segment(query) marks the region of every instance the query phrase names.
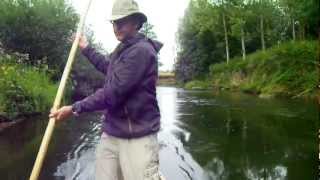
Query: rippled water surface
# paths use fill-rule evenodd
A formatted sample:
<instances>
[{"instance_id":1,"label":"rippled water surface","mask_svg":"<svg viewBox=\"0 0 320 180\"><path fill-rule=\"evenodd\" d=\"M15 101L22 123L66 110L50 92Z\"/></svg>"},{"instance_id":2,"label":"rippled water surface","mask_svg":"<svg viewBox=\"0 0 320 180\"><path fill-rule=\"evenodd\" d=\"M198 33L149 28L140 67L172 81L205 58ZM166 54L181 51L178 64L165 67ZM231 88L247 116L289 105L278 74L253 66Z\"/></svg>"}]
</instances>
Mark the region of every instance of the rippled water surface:
<instances>
[{"instance_id":1,"label":"rippled water surface","mask_svg":"<svg viewBox=\"0 0 320 180\"><path fill-rule=\"evenodd\" d=\"M167 180L239 180L245 179L256 180L282 179L299 180L316 179L317 165L317 148L316 133L319 126L316 102L298 100L278 99L263 99L239 93L215 93L211 91L187 91L171 87L158 87L158 97L162 118L162 128L159 134L161 171L165 176ZM101 124L99 116L91 114L59 124L55 130L41 174L40 179L47 180L53 179L58 180L93 180L94 172L95 148L99 140L101 132ZM47 121L46 116L35 120L29 120L0 134L0 180L17 180L28 179Z\"/></svg>"}]
</instances>

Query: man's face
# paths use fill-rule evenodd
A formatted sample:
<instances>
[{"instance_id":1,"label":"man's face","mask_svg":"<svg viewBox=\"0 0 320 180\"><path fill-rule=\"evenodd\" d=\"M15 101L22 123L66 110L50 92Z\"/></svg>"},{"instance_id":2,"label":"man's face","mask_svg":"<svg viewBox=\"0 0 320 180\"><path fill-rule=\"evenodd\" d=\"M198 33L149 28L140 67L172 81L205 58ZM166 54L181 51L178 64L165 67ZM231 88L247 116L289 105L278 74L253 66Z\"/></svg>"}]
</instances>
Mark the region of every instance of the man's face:
<instances>
[{"instance_id":1,"label":"man's face","mask_svg":"<svg viewBox=\"0 0 320 180\"><path fill-rule=\"evenodd\" d=\"M129 17L128 17L115 21L112 22L114 31L116 37L119 41L123 41L128 38L134 35L137 31L137 24Z\"/></svg>"}]
</instances>

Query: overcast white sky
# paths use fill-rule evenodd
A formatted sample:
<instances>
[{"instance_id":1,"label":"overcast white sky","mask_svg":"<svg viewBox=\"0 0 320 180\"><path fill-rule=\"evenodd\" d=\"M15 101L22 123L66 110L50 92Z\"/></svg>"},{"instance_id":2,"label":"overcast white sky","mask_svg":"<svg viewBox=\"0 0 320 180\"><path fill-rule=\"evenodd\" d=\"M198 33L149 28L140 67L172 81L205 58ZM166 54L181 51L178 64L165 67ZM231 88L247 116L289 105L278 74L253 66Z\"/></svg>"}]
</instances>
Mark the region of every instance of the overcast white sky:
<instances>
[{"instance_id":1,"label":"overcast white sky","mask_svg":"<svg viewBox=\"0 0 320 180\"><path fill-rule=\"evenodd\" d=\"M154 26L154 30L157 35L159 41L164 42L164 46L160 52L160 61L164 64L159 70L172 70L176 53L176 42L175 37L179 22L179 19L181 19L188 4L189 0L136 0L138 3L141 11L146 14L150 23ZM93 0L89 13L87 17L86 24L89 25L95 34L96 40L103 44L105 49L109 52L113 50L118 43L113 33L112 26L107 20L111 14L112 5L115 0ZM79 13L83 12L88 1L89 0L71 0L72 4Z\"/></svg>"}]
</instances>

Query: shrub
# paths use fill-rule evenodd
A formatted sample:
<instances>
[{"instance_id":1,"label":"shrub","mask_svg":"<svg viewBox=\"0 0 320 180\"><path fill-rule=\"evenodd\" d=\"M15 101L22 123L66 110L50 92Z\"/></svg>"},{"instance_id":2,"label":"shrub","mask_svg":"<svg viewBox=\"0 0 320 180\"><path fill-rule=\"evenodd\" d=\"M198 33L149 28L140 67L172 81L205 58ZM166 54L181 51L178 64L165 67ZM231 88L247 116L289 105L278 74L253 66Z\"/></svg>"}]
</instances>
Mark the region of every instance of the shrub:
<instances>
[{"instance_id":1,"label":"shrub","mask_svg":"<svg viewBox=\"0 0 320 180\"><path fill-rule=\"evenodd\" d=\"M52 104L57 88L57 86L52 83L47 73L40 69L33 67L23 67L22 65L6 64L1 64L0 67L0 107L0 113L3 113L9 117L13 117L19 114L34 112L41 112L48 111Z\"/></svg>"},{"instance_id":2,"label":"shrub","mask_svg":"<svg viewBox=\"0 0 320 180\"><path fill-rule=\"evenodd\" d=\"M27 64L36 65L42 64L49 65L49 69L57 70L56 74L60 74L61 68L65 63L65 60L68 54L69 47L71 44L69 38L75 29L76 24L78 17L71 5L69 5L63 0L0 0L0 42L5 50L10 53L17 52L29 55L29 58L25 59Z\"/></svg>"}]
</instances>

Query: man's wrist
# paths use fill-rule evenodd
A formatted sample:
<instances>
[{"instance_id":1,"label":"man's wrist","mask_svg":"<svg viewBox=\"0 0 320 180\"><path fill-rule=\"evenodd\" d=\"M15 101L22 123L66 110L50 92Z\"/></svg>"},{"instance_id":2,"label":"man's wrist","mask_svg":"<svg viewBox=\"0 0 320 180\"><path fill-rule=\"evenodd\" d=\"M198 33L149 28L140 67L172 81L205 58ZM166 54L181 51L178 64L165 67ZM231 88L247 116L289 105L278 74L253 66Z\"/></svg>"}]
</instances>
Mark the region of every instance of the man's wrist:
<instances>
[{"instance_id":1,"label":"man's wrist","mask_svg":"<svg viewBox=\"0 0 320 180\"><path fill-rule=\"evenodd\" d=\"M72 111L73 115L78 116L80 115L81 111L81 106L80 108L79 104L76 103L72 105Z\"/></svg>"},{"instance_id":2,"label":"man's wrist","mask_svg":"<svg viewBox=\"0 0 320 180\"><path fill-rule=\"evenodd\" d=\"M87 44L80 46L79 46L81 50L83 50L87 48L89 44L87 42Z\"/></svg>"},{"instance_id":3,"label":"man's wrist","mask_svg":"<svg viewBox=\"0 0 320 180\"><path fill-rule=\"evenodd\" d=\"M90 48L89 44L87 44L85 45L81 47L80 46L81 51L85 51L89 49Z\"/></svg>"}]
</instances>

